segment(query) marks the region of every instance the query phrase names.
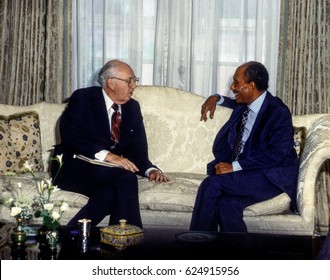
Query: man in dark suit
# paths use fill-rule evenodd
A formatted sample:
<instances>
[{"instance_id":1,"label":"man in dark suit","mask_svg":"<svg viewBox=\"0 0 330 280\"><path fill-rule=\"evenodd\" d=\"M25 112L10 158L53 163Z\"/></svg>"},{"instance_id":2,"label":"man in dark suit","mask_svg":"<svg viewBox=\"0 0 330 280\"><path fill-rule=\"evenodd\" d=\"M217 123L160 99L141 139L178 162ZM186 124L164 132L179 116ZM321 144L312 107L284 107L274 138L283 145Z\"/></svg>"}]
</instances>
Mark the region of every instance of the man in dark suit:
<instances>
[{"instance_id":1,"label":"man in dark suit","mask_svg":"<svg viewBox=\"0 0 330 280\"><path fill-rule=\"evenodd\" d=\"M248 62L238 67L236 71L230 88L236 96L236 99L230 99L216 94L209 97L202 106L201 120L207 121L207 115L208 111L212 119L218 102L221 106L231 107L233 111L229 119L217 134L213 147L214 160L208 164L207 171L209 176L202 182L197 195L190 227L191 230L205 230L216 231L220 226L220 231L247 231L243 218L243 209L249 205L272 198L284 192L291 196L291 210L295 210L295 201L298 172L298 158L294 149L292 116L287 107L279 98L273 96L267 91L269 77L267 69L259 62ZM246 111L245 120L242 124L242 115Z\"/></svg>"},{"instance_id":2,"label":"man in dark suit","mask_svg":"<svg viewBox=\"0 0 330 280\"><path fill-rule=\"evenodd\" d=\"M89 201L72 219L68 224L76 226L79 219L87 218L92 220L92 225L97 225L106 215L110 214L110 224L116 224L121 219L126 219L127 223L142 227L142 223L139 208L137 174L148 178L152 181L165 182L169 179L155 166L151 163L148 157L148 149L146 135L139 103L131 98L137 85L138 79L129 65L119 60L113 60L106 63L100 71L98 81L102 87L91 87L76 90L71 96L68 105L60 119L61 145L56 147L56 154L63 153L63 165L56 182L61 189L81 193L89 197ZM97 159L118 165L119 167L106 167L89 163L73 157L79 154L93 159ZM115 114L120 124L111 122L113 114ZM113 104L117 104L118 108L112 109ZM119 128L119 134L115 132L115 127Z\"/></svg>"}]
</instances>

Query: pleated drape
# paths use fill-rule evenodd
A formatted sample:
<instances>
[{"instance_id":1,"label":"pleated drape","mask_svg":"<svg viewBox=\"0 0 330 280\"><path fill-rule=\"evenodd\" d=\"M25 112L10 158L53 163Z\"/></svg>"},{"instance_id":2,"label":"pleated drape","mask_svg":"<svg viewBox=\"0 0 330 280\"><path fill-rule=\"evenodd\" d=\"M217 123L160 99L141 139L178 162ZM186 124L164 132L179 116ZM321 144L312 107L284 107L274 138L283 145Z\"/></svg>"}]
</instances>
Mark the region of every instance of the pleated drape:
<instances>
[{"instance_id":1,"label":"pleated drape","mask_svg":"<svg viewBox=\"0 0 330 280\"><path fill-rule=\"evenodd\" d=\"M317 113L330 113L330 0L306 0L302 1L290 0L282 0L281 7L281 19L279 53L277 88L277 94L289 107L293 115L301 115ZM321 228L325 229L329 228L330 220L330 159L320 169L318 179L316 183L316 204L318 209L315 213L319 213L315 218L316 228Z\"/></svg>"},{"instance_id":2,"label":"pleated drape","mask_svg":"<svg viewBox=\"0 0 330 280\"><path fill-rule=\"evenodd\" d=\"M71 1L51 0L32 0L28 1L12 0L1 0L0 3L0 75L1 87L0 102L5 104L18 105L28 105L43 101L47 101L53 103L60 103L70 90L71 70Z\"/></svg>"}]
</instances>

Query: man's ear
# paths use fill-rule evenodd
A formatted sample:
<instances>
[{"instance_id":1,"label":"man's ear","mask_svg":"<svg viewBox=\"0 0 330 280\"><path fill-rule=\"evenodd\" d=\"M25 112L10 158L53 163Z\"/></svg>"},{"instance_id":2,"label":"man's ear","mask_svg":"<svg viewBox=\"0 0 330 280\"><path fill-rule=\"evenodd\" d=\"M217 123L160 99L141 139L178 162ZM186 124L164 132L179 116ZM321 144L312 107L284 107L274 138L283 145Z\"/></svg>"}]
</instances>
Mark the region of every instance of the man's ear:
<instances>
[{"instance_id":1,"label":"man's ear","mask_svg":"<svg viewBox=\"0 0 330 280\"><path fill-rule=\"evenodd\" d=\"M113 79L107 79L106 83L107 87L108 87L113 90L114 88L114 84Z\"/></svg>"},{"instance_id":2,"label":"man's ear","mask_svg":"<svg viewBox=\"0 0 330 280\"><path fill-rule=\"evenodd\" d=\"M249 83L250 89L253 90L256 88L255 82L253 81Z\"/></svg>"}]
</instances>

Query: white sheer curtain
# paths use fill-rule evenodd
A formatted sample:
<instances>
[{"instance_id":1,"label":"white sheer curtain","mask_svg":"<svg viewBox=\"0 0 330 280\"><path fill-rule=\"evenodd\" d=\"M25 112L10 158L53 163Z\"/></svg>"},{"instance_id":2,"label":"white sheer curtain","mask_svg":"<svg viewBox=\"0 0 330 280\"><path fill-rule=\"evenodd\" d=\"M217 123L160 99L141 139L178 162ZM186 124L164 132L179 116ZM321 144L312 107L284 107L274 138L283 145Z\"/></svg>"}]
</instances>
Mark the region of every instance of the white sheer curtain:
<instances>
[{"instance_id":1,"label":"white sheer curtain","mask_svg":"<svg viewBox=\"0 0 330 280\"><path fill-rule=\"evenodd\" d=\"M124 60L132 66L137 76L141 77L141 83L174 87L194 92L201 95L206 96L216 92L230 94L227 90L233 74L237 66L249 60L256 60L264 63L270 73L270 91L275 95L280 13L280 1L276 0L128 0L73 0L73 49L72 90L95 84L95 78L101 66L108 60L116 58Z\"/></svg>"}]
</instances>

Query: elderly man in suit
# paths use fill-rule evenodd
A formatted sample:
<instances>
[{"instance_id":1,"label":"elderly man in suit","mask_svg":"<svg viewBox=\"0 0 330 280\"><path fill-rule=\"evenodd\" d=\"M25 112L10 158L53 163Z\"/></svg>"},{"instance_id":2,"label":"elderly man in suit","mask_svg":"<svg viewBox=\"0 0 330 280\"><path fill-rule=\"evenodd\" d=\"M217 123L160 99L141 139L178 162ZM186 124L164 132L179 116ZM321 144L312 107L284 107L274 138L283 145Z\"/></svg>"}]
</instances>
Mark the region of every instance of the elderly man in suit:
<instances>
[{"instance_id":1,"label":"elderly man in suit","mask_svg":"<svg viewBox=\"0 0 330 280\"><path fill-rule=\"evenodd\" d=\"M214 160L208 164L207 170L209 176L202 182L197 195L192 217L190 229L197 230L224 231L242 232L247 231L243 218L243 209L249 205L272 198L284 192L291 196L291 210L295 210L295 200L298 172L298 158L294 149L292 116L287 107L279 98L273 96L267 91L269 77L267 69L261 63L252 61L241 65L236 69L230 89L236 96L235 100L215 94L210 96L202 106L201 120L206 121L208 111L212 119L217 104L232 108L232 113L229 119L216 136L213 147Z\"/></svg>"},{"instance_id":2,"label":"elderly man in suit","mask_svg":"<svg viewBox=\"0 0 330 280\"><path fill-rule=\"evenodd\" d=\"M68 224L77 225L78 220L82 218L92 219L92 225L97 225L105 216L110 214L110 224L118 223L118 219L126 219L128 223L142 227L142 223L139 208L137 174L147 177L152 181L165 182L169 179L155 166L151 163L148 157L148 148L145 130L139 104L136 100L131 99L134 90L137 86L138 79L129 65L119 60L113 60L106 63L100 71L98 79L101 87L90 87L76 90L71 96L68 105L60 119L61 144L56 149L56 153L63 153L63 166L56 183L62 189L81 193L89 197L89 201ZM119 167L108 167L92 164L73 157L77 154L115 164Z\"/></svg>"}]
</instances>

